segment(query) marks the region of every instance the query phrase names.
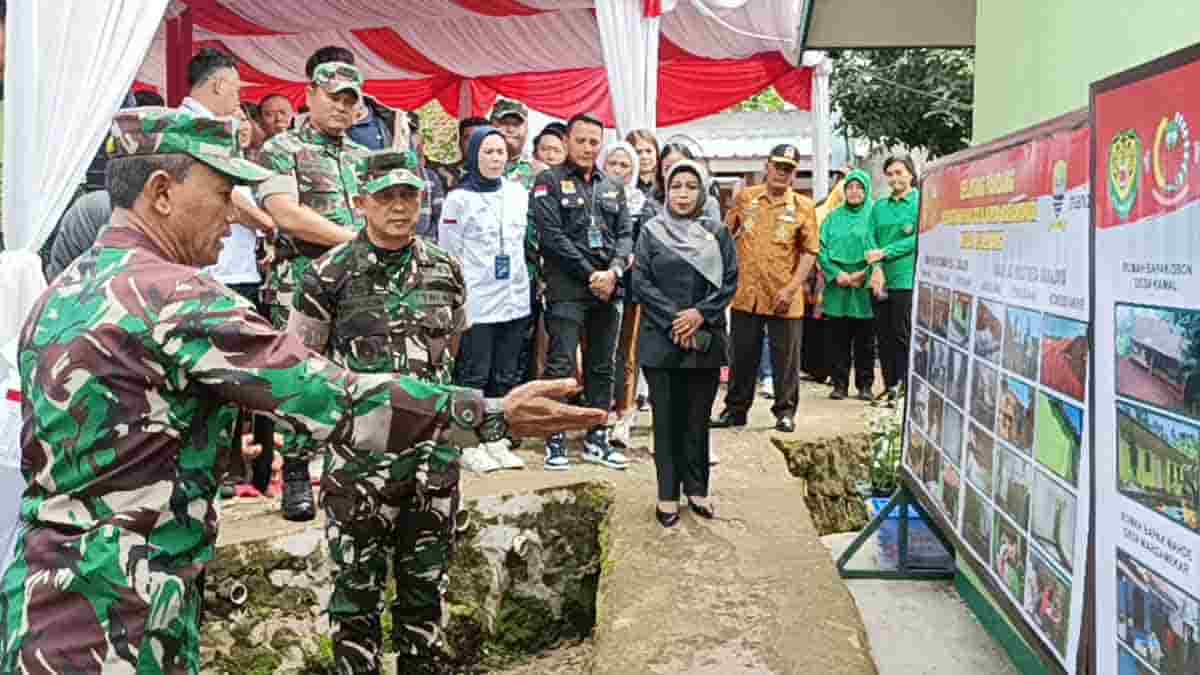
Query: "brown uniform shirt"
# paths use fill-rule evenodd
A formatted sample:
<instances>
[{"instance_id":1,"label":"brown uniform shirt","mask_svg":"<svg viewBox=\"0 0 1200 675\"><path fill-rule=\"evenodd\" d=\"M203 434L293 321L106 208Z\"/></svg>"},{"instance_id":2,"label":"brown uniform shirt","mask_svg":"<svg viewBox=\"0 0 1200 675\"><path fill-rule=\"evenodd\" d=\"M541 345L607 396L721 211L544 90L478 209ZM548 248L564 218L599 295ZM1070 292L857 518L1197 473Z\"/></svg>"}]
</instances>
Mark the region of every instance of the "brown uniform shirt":
<instances>
[{"instance_id":1,"label":"brown uniform shirt","mask_svg":"<svg viewBox=\"0 0 1200 675\"><path fill-rule=\"evenodd\" d=\"M775 296L791 281L800 258L804 254L818 255L820 238L813 202L789 188L783 198L773 202L768 196L766 184L745 188L737 195L734 206L726 216L726 223L736 239L739 270L739 286L731 307L735 311L774 316L773 305ZM784 318L801 319L804 315L804 293L799 291Z\"/></svg>"}]
</instances>

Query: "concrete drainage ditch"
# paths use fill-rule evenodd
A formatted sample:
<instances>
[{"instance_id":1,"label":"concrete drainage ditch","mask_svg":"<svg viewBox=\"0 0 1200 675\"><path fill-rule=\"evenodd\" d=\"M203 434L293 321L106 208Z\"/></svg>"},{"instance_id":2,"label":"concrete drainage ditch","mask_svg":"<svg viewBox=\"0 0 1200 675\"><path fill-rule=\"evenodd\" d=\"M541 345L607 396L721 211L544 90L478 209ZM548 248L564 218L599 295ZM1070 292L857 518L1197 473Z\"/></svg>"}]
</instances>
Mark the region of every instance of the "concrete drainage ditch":
<instances>
[{"instance_id":1,"label":"concrete drainage ditch","mask_svg":"<svg viewBox=\"0 0 1200 675\"><path fill-rule=\"evenodd\" d=\"M589 637L596 620L596 595L605 548L607 516L614 497L611 485L586 482L532 492L465 500L447 597L450 611L448 638L455 657L454 670L459 673L495 672L567 641ZM328 623L322 613L330 592L332 570L325 550L322 525L316 523L301 531L220 547L209 568L202 639L202 672L214 674L261 675L290 673L333 673ZM384 633L390 629L390 617L384 612Z\"/></svg>"}]
</instances>

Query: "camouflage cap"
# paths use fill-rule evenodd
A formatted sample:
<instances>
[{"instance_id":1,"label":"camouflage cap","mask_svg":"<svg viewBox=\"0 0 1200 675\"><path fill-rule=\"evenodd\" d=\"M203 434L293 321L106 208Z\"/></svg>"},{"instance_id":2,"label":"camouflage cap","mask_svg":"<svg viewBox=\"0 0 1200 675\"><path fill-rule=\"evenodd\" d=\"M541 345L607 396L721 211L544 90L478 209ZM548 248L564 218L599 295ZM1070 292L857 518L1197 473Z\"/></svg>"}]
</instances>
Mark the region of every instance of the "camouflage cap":
<instances>
[{"instance_id":1,"label":"camouflage cap","mask_svg":"<svg viewBox=\"0 0 1200 675\"><path fill-rule=\"evenodd\" d=\"M359 164L359 172L363 186L362 190L370 195L396 185L404 185L419 190L425 187L424 181L417 176L418 163L415 154L410 151L383 150L368 154Z\"/></svg>"},{"instance_id":2,"label":"camouflage cap","mask_svg":"<svg viewBox=\"0 0 1200 675\"><path fill-rule=\"evenodd\" d=\"M223 118L198 117L185 110L156 107L141 107L121 110L114 116L106 148L110 159L138 156L181 154L190 156L240 184L261 182L274 175L270 171L241 157L236 132L237 120L231 117Z\"/></svg>"},{"instance_id":3,"label":"camouflage cap","mask_svg":"<svg viewBox=\"0 0 1200 675\"><path fill-rule=\"evenodd\" d=\"M506 116L513 115L519 116L523 122L528 116L528 108L523 104L514 100L502 99L495 103L491 117L491 121L497 121Z\"/></svg>"},{"instance_id":4,"label":"camouflage cap","mask_svg":"<svg viewBox=\"0 0 1200 675\"><path fill-rule=\"evenodd\" d=\"M363 79L359 70L353 65L342 62L327 62L317 66L314 70L312 82L323 89L328 93L333 94L352 89L358 98L362 98Z\"/></svg>"}]
</instances>

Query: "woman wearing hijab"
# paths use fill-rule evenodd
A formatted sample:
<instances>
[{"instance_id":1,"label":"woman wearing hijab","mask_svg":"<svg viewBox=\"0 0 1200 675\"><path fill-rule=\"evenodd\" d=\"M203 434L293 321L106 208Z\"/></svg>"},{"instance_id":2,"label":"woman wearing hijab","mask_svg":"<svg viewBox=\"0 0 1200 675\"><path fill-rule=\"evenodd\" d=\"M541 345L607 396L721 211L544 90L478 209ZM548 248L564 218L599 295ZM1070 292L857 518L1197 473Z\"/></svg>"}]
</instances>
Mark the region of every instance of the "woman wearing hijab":
<instances>
[{"instance_id":1,"label":"woman wearing hijab","mask_svg":"<svg viewBox=\"0 0 1200 675\"><path fill-rule=\"evenodd\" d=\"M833 389L829 397L838 400L847 398L852 357L858 399L872 401L871 390L874 382L873 301L868 279L874 267L867 264L867 252L877 248L870 216L872 210L870 177L859 169L847 175L843 188L845 203L831 213L822 224L819 264L829 282L823 294L823 311L829 326L829 340L827 344L832 365Z\"/></svg>"},{"instance_id":2,"label":"woman wearing hijab","mask_svg":"<svg viewBox=\"0 0 1200 675\"><path fill-rule=\"evenodd\" d=\"M738 274L734 241L723 223L704 215L707 196L705 171L695 162L684 160L675 163L666 174L666 202L664 210L644 225L636 246L632 283L646 320L639 335L639 360L649 385L653 411L655 458L658 482L657 520L666 528L679 522L678 508L681 488L693 513L711 520L715 513L709 501L709 417L718 388L720 368L727 364L726 311L736 291Z\"/></svg>"},{"instance_id":3,"label":"woman wearing hijab","mask_svg":"<svg viewBox=\"0 0 1200 675\"><path fill-rule=\"evenodd\" d=\"M623 279L625 290L622 324L615 357L614 406L617 419L610 436L611 444L628 449L631 444L631 431L637 411L638 368L637 357L637 342L641 319L641 313L634 297L634 291L631 287L631 276L628 272ZM638 154L630 144L618 142L604 147L597 160L597 166L610 180L625 184L627 202L632 221L635 246L642 225L656 214L637 184Z\"/></svg>"},{"instance_id":4,"label":"woman wearing hijab","mask_svg":"<svg viewBox=\"0 0 1200 675\"><path fill-rule=\"evenodd\" d=\"M677 143L668 143L663 147L658 165L659 177L657 189L649 196L657 213L662 213L667 199L667 187L664 182L665 177L675 163L684 160L690 160L699 163L693 152L685 145ZM723 222L721 214L719 199L713 192L711 184L708 189L708 195L704 203L704 215L718 222Z\"/></svg>"},{"instance_id":5,"label":"woman wearing hijab","mask_svg":"<svg viewBox=\"0 0 1200 675\"><path fill-rule=\"evenodd\" d=\"M438 230L440 246L460 260L468 293L466 311L470 328L463 334L458 353L455 378L458 385L482 390L489 397L503 397L521 381L518 362L531 315L529 274L525 261L525 240L528 217L528 193L517 183L502 179L508 157L504 137L493 127L481 127L470 136L463 182L446 197ZM511 452L511 441L504 440L463 451L463 465L478 471L523 467L523 462Z\"/></svg>"}]
</instances>

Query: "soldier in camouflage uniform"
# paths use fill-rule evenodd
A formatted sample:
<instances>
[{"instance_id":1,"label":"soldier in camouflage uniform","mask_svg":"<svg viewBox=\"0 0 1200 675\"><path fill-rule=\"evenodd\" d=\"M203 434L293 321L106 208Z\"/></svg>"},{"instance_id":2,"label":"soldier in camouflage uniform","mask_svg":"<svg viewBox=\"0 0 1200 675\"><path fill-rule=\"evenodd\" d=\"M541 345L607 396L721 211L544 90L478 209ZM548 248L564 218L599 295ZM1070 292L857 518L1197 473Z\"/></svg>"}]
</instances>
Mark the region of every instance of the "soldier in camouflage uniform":
<instances>
[{"instance_id":1,"label":"soldier in camouflage uniform","mask_svg":"<svg viewBox=\"0 0 1200 675\"><path fill-rule=\"evenodd\" d=\"M352 239L362 227L362 219L353 202L359 191L357 164L368 152L345 135L353 120L353 109L362 94L362 78L355 66L337 61L319 64L314 70L308 93L310 115L298 129L283 132L269 139L260 152L259 162L277 175L259 184L255 196L280 227L275 263L263 287L263 301L276 328L284 329L296 289L314 260L336 245ZM310 520L316 515L309 473L310 454L285 434L283 447L284 467L283 514L290 520Z\"/></svg>"},{"instance_id":2,"label":"soldier in camouflage uniform","mask_svg":"<svg viewBox=\"0 0 1200 675\"><path fill-rule=\"evenodd\" d=\"M478 441L478 431L508 421L524 430L581 427L604 417L604 412L572 409L550 401L573 387L517 390L503 401L484 400L479 393L387 373L353 373L309 351L298 337L276 331L244 300L197 269L216 262L231 210L231 184L263 181L270 173L237 157L233 120L199 119L186 112L145 108L119 113L114 120L108 183L115 211L97 243L55 280L36 305L21 333L19 359L23 398L22 468L28 484L22 501L23 531L0 589L0 673L198 673L200 668L198 612L202 598L196 580L213 555L217 533L215 458L231 441L231 426L219 423L221 410L239 406L269 414L307 446L333 445L369 463L385 457L406 468L389 489L439 500L457 471L454 454L442 448Z\"/></svg>"},{"instance_id":3,"label":"soldier in camouflage uniform","mask_svg":"<svg viewBox=\"0 0 1200 675\"><path fill-rule=\"evenodd\" d=\"M454 368L450 342L465 328L465 285L459 261L426 239L415 236L425 183L414 174L419 164L410 152L382 151L369 155L363 164L361 205L368 225L354 240L335 248L314 262L295 297L293 323L306 325L310 348L329 355L337 364L357 373L404 373L435 384L450 384ZM382 647L381 610L390 567L394 568L397 596L391 607L399 673L414 673L433 666L443 650L443 602L459 497L457 473L444 476L444 483L419 495L402 489L413 482L414 464L405 458L381 453L365 455L351 447L332 445L327 452L321 486L329 551L337 569L328 608L333 632L333 650L338 672L353 675L379 672ZM435 452L456 460L460 449L441 445Z\"/></svg>"}]
</instances>

